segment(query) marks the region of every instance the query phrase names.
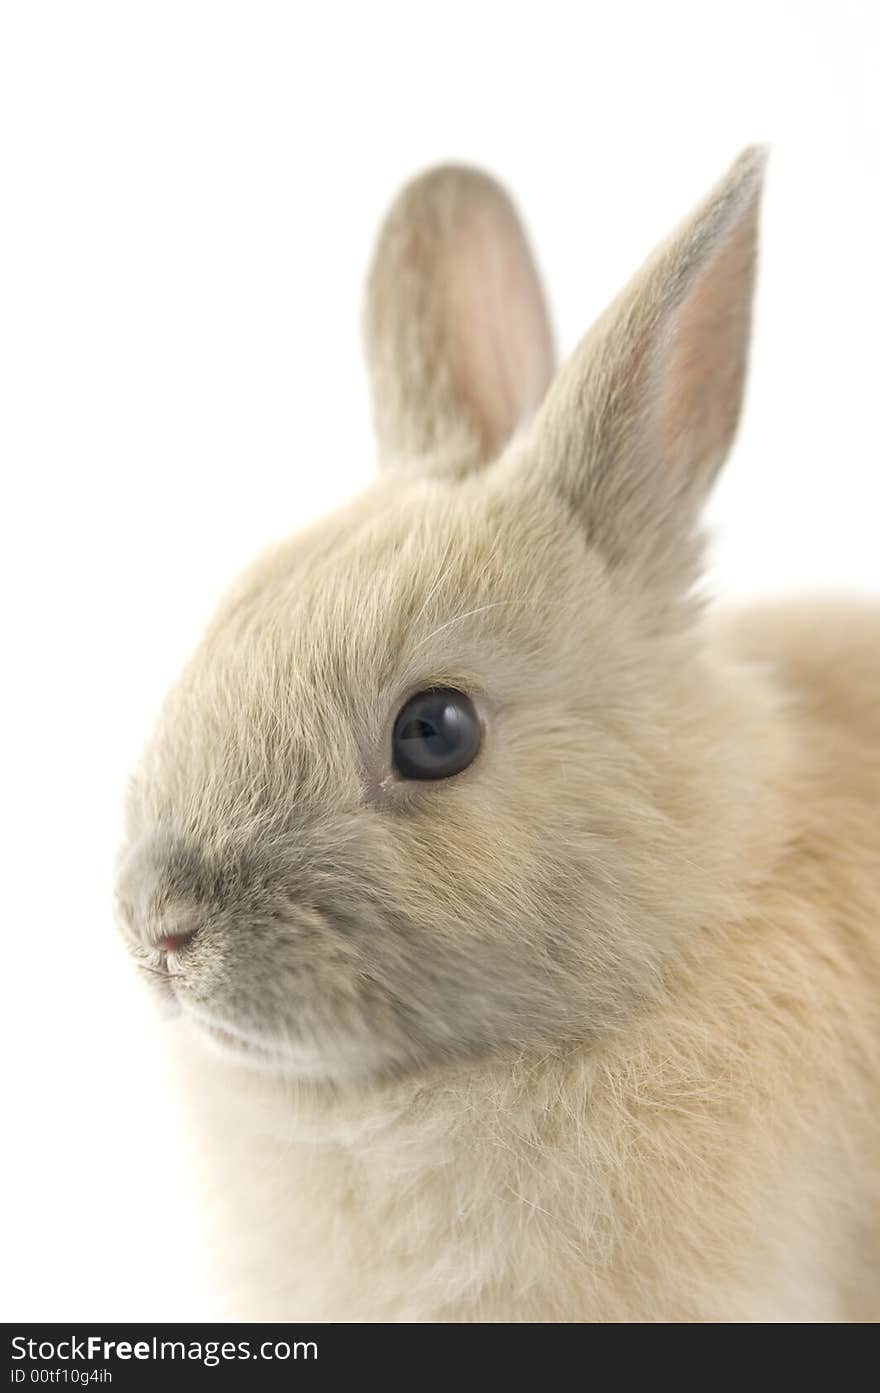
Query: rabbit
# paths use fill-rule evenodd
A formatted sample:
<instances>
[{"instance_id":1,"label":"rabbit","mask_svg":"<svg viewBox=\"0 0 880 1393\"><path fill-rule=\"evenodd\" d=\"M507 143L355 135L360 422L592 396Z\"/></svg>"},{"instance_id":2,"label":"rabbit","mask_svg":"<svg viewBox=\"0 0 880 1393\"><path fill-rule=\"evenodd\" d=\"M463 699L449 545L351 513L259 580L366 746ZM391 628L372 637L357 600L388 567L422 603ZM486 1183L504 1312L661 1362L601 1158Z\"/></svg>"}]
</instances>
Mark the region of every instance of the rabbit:
<instances>
[{"instance_id":1,"label":"rabbit","mask_svg":"<svg viewBox=\"0 0 880 1393\"><path fill-rule=\"evenodd\" d=\"M383 224L368 279L364 323L380 468L365 494L260 557L232 587L167 700L129 789L115 892L117 920L138 968L169 1010L166 1037L190 1120L223 1313L236 1319L369 1322L849 1322L880 1318L880 612L865 602L777 603L727 615L701 595L701 509L736 432L745 380L765 151L751 147L610 306L557 374L546 303L524 231L507 193L482 171L444 165L405 186Z\"/></svg>"}]
</instances>

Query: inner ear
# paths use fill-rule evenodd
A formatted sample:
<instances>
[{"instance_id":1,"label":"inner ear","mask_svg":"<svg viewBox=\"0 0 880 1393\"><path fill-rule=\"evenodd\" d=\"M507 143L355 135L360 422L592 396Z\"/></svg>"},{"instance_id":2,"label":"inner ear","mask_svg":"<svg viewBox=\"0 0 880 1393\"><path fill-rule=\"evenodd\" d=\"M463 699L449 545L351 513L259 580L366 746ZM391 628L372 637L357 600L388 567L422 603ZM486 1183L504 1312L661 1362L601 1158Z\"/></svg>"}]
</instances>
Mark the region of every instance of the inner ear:
<instances>
[{"instance_id":1,"label":"inner ear","mask_svg":"<svg viewBox=\"0 0 880 1393\"><path fill-rule=\"evenodd\" d=\"M522 422L529 420L542 402L554 370L553 344L543 294L522 228L508 199L495 197L471 200L466 207L460 234L448 247L448 263L443 269L448 285L445 308L453 374L462 405L474 422L485 459L497 454Z\"/></svg>"},{"instance_id":2,"label":"inner ear","mask_svg":"<svg viewBox=\"0 0 880 1393\"><path fill-rule=\"evenodd\" d=\"M755 258L756 220L754 214L736 222L699 268L686 294L659 334L652 361L652 415L659 456L679 473L678 490L702 493L712 481L734 436L742 398L751 313Z\"/></svg>"},{"instance_id":3,"label":"inner ear","mask_svg":"<svg viewBox=\"0 0 880 1393\"><path fill-rule=\"evenodd\" d=\"M381 465L421 472L462 472L492 459L541 402L555 370L552 337L540 283L524 233L510 199L494 181L472 168L442 167L426 174L403 190L388 215L381 231L367 289L365 333Z\"/></svg>"}]
</instances>

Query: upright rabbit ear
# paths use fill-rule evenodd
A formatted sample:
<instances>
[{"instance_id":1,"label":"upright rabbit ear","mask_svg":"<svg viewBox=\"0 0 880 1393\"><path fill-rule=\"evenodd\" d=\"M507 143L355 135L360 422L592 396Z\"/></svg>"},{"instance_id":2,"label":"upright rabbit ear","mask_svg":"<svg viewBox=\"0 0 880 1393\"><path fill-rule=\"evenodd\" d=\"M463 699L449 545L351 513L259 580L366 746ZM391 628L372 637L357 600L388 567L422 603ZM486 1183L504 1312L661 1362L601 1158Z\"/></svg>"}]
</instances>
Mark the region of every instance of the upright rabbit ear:
<instances>
[{"instance_id":1,"label":"upright rabbit ear","mask_svg":"<svg viewBox=\"0 0 880 1393\"><path fill-rule=\"evenodd\" d=\"M756 234L765 151L748 148L698 210L657 252L593 328L560 373L535 423L535 446L524 466L560 491L582 517L590 539L611 566L638 572L647 583L666 591L686 589L698 574L699 544L695 536L700 506L731 445L740 412L747 358L756 253Z\"/></svg>"},{"instance_id":2,"label":"upright rabbit ear","mask_svg":"<svg viewBox=\"0 0 880 1393\"><path fill-rule=\"evenodd\" d=\"M392 206L381 231L367 288L365 331L381 465L431 472L463 473L490 460L539 405L555 368L551 334L539 279L521 226L507 194L487 176L468 168L444 167L430 171L406 187Z\"/></svg>"}]
</instances>

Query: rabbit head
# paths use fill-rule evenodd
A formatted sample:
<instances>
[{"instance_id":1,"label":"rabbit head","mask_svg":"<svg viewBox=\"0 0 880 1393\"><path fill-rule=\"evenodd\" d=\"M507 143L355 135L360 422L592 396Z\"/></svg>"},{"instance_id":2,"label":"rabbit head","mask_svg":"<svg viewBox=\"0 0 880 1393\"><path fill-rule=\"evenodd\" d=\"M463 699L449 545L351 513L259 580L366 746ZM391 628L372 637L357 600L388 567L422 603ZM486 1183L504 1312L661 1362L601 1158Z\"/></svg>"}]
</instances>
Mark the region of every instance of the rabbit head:
<instances>
[{"instance_id":1,"label":"rabbit head","mask_svg":"<svg viewBox=\"0 0 880 1393\"><path fill-rule=\"evenodd\" d=\"M270 1068L339 1082L502 1049L539 1049L612 1031L648 997L734 891L750 826L751 772L732 747L735 678L715 670L705 654L692 587L699 571L698 511L735 433L745 373L763 154L747 150L715 191L614 302L555 379L550 330L537 275L511 202L491 179L463 168L436 169L403 190L382 229L368 286L365 326L381 466L375 484L359 499L262 557L231 590L168 699L130 790L116 896L121 929L150 980L220 1047Z\"/></svg>"}]
</instances>

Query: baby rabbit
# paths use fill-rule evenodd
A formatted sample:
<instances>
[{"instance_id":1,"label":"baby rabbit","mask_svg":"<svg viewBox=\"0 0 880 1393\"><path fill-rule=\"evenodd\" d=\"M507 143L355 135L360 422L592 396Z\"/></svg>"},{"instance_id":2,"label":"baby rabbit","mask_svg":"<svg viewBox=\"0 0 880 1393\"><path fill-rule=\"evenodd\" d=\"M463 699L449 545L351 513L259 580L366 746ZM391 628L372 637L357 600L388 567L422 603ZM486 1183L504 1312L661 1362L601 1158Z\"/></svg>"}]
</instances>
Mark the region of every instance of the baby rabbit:
<instances>
[{"instance_id":1,"label":"baby rabbit","mask_svg":"<svg viewBox=\"0 0 880 1393\"><path fill-rule=\"evenodd\" d=\"M763 153L748 149L698 210L654 255L555 376L548 315L524 235L508 198L490 178L466 168L437 168L403 190L382 228L368 287L365 327L382 471L366 494L262 557L231 590L169 698L130 791L117 890L118 917L134 958L177 1014L168 1033L201 1147L227 1314L237 1318L354 1321L848 1321L880 1318L880 612L859 605L777 606L728 621L708 620L692 591L700 572L699 511L733 439L744 389Z\"/></svg>"}]
</instances>

